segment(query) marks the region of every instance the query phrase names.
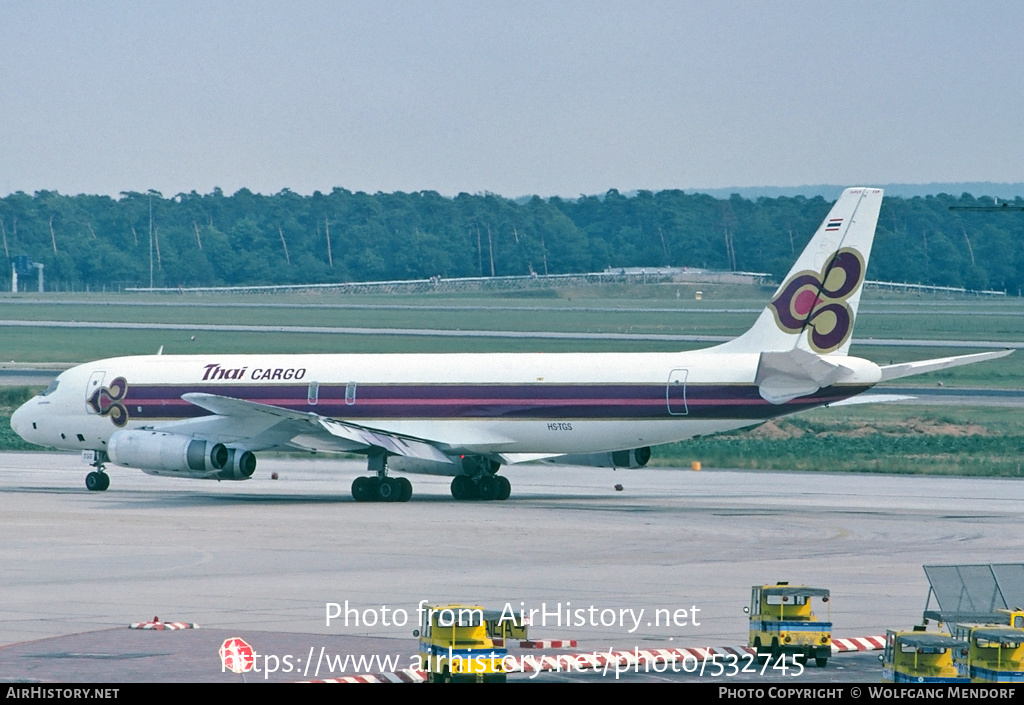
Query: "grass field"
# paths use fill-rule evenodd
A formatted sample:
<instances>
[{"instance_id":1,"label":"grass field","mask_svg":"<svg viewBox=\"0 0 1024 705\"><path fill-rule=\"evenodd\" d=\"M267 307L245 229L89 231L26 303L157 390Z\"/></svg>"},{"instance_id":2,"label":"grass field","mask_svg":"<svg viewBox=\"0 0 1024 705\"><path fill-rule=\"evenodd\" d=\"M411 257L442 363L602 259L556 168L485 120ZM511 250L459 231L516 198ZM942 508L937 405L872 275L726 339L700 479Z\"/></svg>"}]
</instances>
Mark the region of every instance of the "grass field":
<instances>
[{"instance_id":1,"label":"grass field","mask_svg":"<svg viewBox=\"0 0 1024 705\"><path fill-rule=\"evenodd\" d=\"M658 465L685 466L696 460L706 467L794 470L824 472L852 472L978 476L1023 477L1024 416L1019 409L1012 410L962 406L947 408L901 405L866 405L849 408L815 410L747 430L662 446L653 462Z\"/></svg>"},{"instance_id":2,"label":"grass field","mask_svg":"<svg viewBox=\"0 0 1024 705\"><path fill-rule=\"evenodd\" d=\"M703 344L656 341L488 338L326 333L233 332L189 330L190 325L294 326L589 333L677 334L735 336L747 329L772 293L755 287L702 285L661 285L500 294L356 296L323 293L275 295L0 295L1 320L166 323L187 326L180 330L132 330L5 327L0 359L29 364L45 362L75 363L122 354L180 353L379 352L666 351L707 347ZM869 405L814 411L749 430L658 447L653 463L684 466L697 459L707 468L718 467L1022 476L1019 456L1024 444L1024 415L1017 409ZM866 291L854 339L1024 342L1024 300L905 295ZM1024 388L1023 352L996 361L908 379L907 384L971 387ZM855 344L850 352L882 364L978 351L959 348ZM0 398L0 448L30 448L9 430L6 417L32 390L8 388ZM697 287L703 291L702 301L693 297Z\"/></svg>"}]
</instances>

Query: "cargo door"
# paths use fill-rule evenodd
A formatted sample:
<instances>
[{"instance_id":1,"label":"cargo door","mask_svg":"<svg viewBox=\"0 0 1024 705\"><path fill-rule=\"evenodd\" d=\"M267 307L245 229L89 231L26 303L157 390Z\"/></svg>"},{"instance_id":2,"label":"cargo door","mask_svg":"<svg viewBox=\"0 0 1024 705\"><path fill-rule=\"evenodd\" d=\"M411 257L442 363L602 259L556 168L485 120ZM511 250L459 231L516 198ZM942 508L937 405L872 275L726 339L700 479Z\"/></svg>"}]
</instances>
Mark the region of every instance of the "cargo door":
<instances>
[{"instance_id":1,"label":"cargo door","mask_svg":"<svg viewBox=\"0 0 1024 705\"><path fill-rule=\"evenodd\" d=\"M686 395L686 387L688 372L686 369L674 369L670 373L667 385L666 394L667 406L669 414L674 415L688 415L688 409Z\"/></svg>"}]
</instances>

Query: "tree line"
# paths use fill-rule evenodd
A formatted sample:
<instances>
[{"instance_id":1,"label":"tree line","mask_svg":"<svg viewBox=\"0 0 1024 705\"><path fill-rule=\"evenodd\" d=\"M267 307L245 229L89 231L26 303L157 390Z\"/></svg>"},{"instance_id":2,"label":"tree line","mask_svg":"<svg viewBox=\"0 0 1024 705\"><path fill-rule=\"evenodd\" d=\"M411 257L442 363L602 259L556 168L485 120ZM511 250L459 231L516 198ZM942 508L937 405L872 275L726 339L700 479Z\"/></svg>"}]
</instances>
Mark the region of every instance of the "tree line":
<instances>
[{"instance_id":1,"label":"tree line","mask_svg":"<svg viewBox=\"0 0 1024 705\"><path fill-rule=\"evenodd\" d=\"M305 196L286 190L266 196L243 189L232 195L184 193L168 197L156 192L124 192L119 197L17 192L0 199L0 232L7 264L0 276L10 289L11 261L19 254L44 265L48 289L116 289L127 286L149 286L151 253L154 286L260 285L585 272L624 267L682 266L737 271L764 271L782 277L833 204L822 197L718 198L676 190L640 191L626 196L613 189L598 197L509 199L490 193L444 197L432 191L366 194L338 188ZM871 279L1003 291L1017 296L1024 287L1024 215L1020 212L950 211L949 206L992 205L991 199L941 194L930 197L884 198L868 275Z\"/></svg>"}]
</instances>

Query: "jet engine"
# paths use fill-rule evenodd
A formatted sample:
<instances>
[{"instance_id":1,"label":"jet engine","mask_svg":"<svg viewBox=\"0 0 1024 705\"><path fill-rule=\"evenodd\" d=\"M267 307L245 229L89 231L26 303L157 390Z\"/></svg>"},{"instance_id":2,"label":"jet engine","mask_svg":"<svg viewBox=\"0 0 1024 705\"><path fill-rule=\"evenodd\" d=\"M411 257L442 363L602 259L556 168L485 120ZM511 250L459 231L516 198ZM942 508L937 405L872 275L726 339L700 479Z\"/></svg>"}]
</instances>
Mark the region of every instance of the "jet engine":
<instances>
[{"instance_id":1,"label":"jet engine","mask_svg":"<svg viewBox=\"0 0 1024 705\"><path fill-rule=\"evenodd\" d=\"M121 466L139 468L148 474L184 477L200 479L233 480L246 480L255 472L256 458L251 452L183 435L163 432L136 430L124 430L113 433L108 443L107 454L112 462Z\"/></svg>"},{"instance_id":2,"label":"jet engine","mask_svg":"<svg viewBox=\"0 0 1024 705\"><path fill-rule=\"evenodd\" d=\"M563 455L541 461L549 464L570 465L576 465L594 467L623 468L637 468L645 466L651 457L651 447L642 447L635 449L623 450L605 453Z\"/></svg>"}]
</instances>

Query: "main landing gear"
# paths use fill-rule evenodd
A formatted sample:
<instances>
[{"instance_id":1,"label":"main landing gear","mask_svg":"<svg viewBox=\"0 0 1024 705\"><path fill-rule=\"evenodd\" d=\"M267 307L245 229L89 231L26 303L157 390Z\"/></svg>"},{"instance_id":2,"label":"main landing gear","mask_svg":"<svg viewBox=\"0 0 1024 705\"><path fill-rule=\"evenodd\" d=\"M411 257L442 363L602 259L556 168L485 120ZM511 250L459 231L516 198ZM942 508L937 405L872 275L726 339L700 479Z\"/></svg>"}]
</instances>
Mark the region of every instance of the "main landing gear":
<instances>
[{"instance_id":1,"label":"main landing gear","mask_svg":"<svg viewBox=\"0 0 1024 705\"><path fill-rule=\"evenodd\" d=\"M353 481L351 489L353 498L358 502L374 501L387 502L406 502L411 498L413 489L410 481L405 478L384 478L361 476Z\"/></svg>"},{"instance_id":2,"label":"main landing gear","mask_svg":"<svg viewBox=\"0 0 1024 705\"><path fill-rule=\"evenodd\" d=\"M499 462L489 457L481 455L465 455L460 457L461 467L464 474L456 476L451 483L451 495L458 500L477 500L482 501L507 500L511 492L511 485L507 477L496 475L501 466Z\"/></svg>"},{"instance_id":3,"label":"main landing gear","mask_svg":"<svg viewBox=\"0 0 1024 705\"><path fill-rule=\"evenodd\" d=\"M507 500L511 492L511 483L506 477L497 475L481 475L475 478L464 475L455 476L451 484L451 495L458 500L479 500L483 501L500 500Z\"/></svg>"},{"instance_id":4,"label":"main landing gear","mask_svg":"<svg viewBox=\"0 0 1024 705\"><path fill-rule=\"evenodd\" d=\"M382 451L368 456L368 471L376 476L360 476L353 481L351 489L353 498L358 502L374 501L379 502L407 502L412 498L413 489L410 481L405 478L387 478L387 454Z\"/></svg>"},{"instance_id":5,"label":"main landing gear","mask_svg":"<svg viewBox=\"0 0 1024 705\"><path fill-rule=\"evenodd\" d=\"M95 459L91 466L96 468L96 470L87 474L85 481L86 488L90 491L104 491L108 489L110 482L109 476L105 472L104 468L107 457L105 452L97 451L95 454Z\"/></svg>"}]
</instances>

